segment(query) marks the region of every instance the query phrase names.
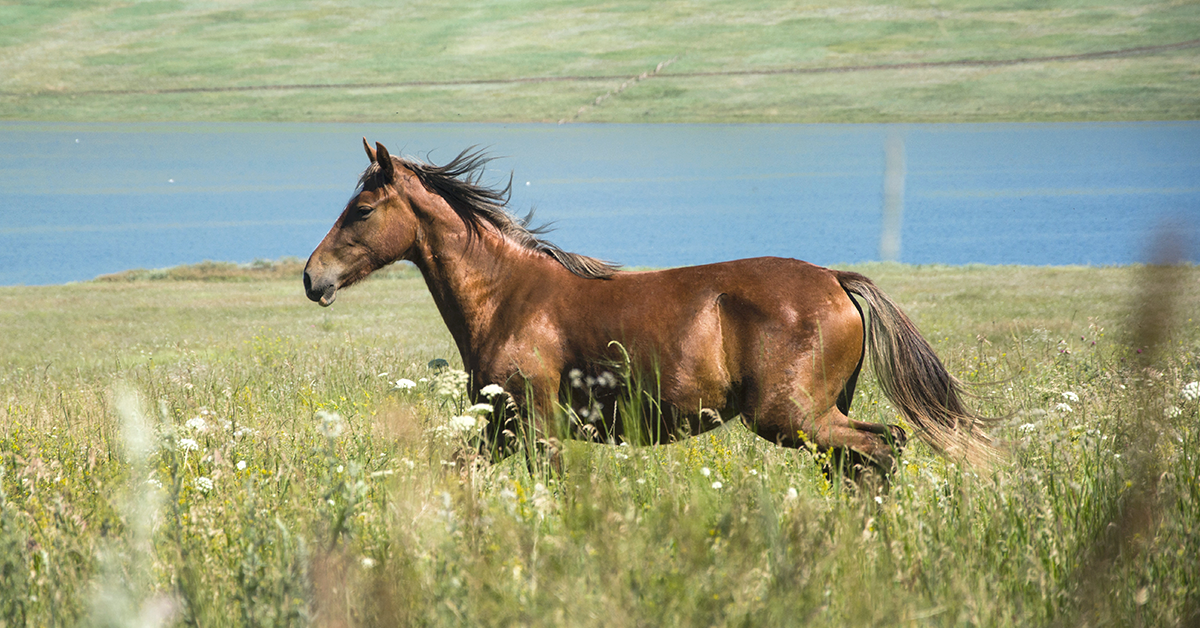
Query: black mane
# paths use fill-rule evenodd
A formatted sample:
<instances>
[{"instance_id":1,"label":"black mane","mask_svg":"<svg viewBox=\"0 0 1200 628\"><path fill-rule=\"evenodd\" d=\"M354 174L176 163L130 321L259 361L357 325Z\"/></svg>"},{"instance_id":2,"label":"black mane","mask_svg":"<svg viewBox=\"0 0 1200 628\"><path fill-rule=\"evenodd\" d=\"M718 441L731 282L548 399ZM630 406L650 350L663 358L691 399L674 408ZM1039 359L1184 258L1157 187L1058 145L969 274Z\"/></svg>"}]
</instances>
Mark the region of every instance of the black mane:
<instances>
[{"instance_id":1,"label":"black mane","mask_svg":"<svg viewBox=\"0 0 1200 628\"><path fill-rule=\"evenodd\" d=\"M483 221L491 224L503 235L527 249L548 255L577 276L590 279L609 279L618 269L617 265L594 258L566 251L540 237L548 227L533 228L529 226L532 212L523 219L513 216L506 209L511 193L511 178L503 189L485 187L480 181L485 165L493 159L482 151L469 148L444 165L437 166L406 158L391 157L394 163L412 171L423 184L442 197L463 220L472 233L476 233ZM359 189L369 185L387 185L395 182L381 180L382 172L377 163L372 163L359 179Z\"/></svg>"}]
</instances>

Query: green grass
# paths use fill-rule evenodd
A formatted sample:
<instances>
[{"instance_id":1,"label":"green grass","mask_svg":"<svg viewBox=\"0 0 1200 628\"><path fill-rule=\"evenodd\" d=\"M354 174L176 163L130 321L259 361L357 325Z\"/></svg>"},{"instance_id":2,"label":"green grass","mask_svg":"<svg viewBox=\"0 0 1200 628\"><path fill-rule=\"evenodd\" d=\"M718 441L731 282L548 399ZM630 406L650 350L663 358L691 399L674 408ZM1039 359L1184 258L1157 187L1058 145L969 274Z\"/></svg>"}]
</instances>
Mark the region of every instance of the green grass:
<instances>
[{"instance_id":1,"label":"green grass","mask_svg":"<svg viewBox=\"0 0 1200 628\"><path fill-rule=\"evenodd\" d=\"M636 448L568 443L562 481L528 473L520 457L467 471L456 451L471 438L446 427L466 402L439 395L429 382L401 392L394 381L440 378L426 363L438 357L457 365L456 353L420 277L402 266L341 295L335 307L322 310L304 299L294 263L244 268L177 269L61 286L0 288L0 564L0 625L129 625L140 613L175 625L684 626L769 625L1190 625L1200 614L1200 489L1200 401L1182 393L1200 374L1200 270L1190 266L1165 286L1146 268L914 267L884 264L859 266L907 309L954 372L980 387L982 409L1007 416L992 432L1007 443L1008 458L992 470L962 468L916 444L906 451L891 491L878 499L829 486L812 456L759 441L738 424L666 447ZM868 375L851 411L860 420L896 421ZM1169 317L1170 333L1153 346L1137 330ZM1175 315L1138 314L1145 304L1173 303Z\"/></svg>"},{"instance_id":2,"label":"green grass","mask_svg":"<svg viewBox=\"0 0 1200 628\"><path fill-rule=\"evenodd\" d=\"M135 2L0 3L0 119L80 121L377 121L816 122L1195 119L1200 112L1200 47L1111 58L1038 62L999 67L949 67L818 74L761 74L770 71L959 61L1027 59L1165 45L1194 40L1200 29L1200 6L1193 2L1085 0L994 3L954 0L889 3L843 0L830 4L730 0L588 5L550 0L406 3L251 0L234 5L177 0ZM586 80L527 83L512 79L582 77ZM622 84L665 63L659 74L621 88ZM262 91L259 86L340 86ZM485 81L481 85L412 84Z\"/></svg>"}]
</instances>

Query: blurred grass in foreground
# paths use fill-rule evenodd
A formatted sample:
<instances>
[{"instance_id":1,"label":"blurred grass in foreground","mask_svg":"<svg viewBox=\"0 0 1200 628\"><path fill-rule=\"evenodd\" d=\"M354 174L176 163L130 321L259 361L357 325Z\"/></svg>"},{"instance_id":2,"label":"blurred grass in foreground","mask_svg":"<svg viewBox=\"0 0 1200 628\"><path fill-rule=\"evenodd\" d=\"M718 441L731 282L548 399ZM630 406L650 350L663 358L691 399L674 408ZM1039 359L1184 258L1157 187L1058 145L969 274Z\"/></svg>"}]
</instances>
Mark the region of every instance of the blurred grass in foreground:
<instances>
[{"instance_id":1,"label":"blurred grass in foreground","mask_svg":"<svg viewBox=\"0 0 1200 628\"><path fill-rule=\"evenodd\" d=\"M445 393L445 373L426 366L435 357L457 366L457 354L420 277L403 265L346 293L328 310L307 302L293 261L290 279L244 279L245 269L181 269L65 286L0 288L0 574L0 625L309 625L524 625L569 626L852 625L1190 625L1200 619L1200 383L1200 269L1173 269L1168 325L1151 341L1139 335L1142 306L1164 292L1144 289L1155 268L915 267L877 263L852 268L872 277L907 309L954 373L980 386L982 410L1009 417L992 431L1009 444L1009 461L990 472L960 468L917 444L906 452L891 493L876 499L831 489L810 454L776 448L735 425L667 447L639 448L568 444L564 480L530 476L519 454L497 466L465 470L454 452L470 435L453 429L469 402ZM865 375L851 412L861 420L896 420L871 378Z\"/></svg>"}]
</instances>

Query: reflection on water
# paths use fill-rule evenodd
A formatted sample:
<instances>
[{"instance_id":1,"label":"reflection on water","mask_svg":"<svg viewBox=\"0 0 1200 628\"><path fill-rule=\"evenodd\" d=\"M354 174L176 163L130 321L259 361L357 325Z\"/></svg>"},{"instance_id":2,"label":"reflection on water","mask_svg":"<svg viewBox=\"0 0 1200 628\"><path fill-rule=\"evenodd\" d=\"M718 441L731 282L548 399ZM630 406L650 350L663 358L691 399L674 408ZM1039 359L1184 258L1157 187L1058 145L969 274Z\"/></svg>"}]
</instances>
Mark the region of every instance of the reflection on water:
<instances>
[{"instance_id":1,"label":"reflection on water","mask_svg":"<svg viewBox=\"0 0 1200 628\"><path fill-rule=\"evenodd\" d=\"M1197 259L1195 228L1200 221L1200 124L1192 122L1110 124L813 125L206 124L72 124L0 123L0 284L56 284L137 267L155 268L206 260L236 261L308 255L340 212L366 162L360 137L382 141L393 151L441 164L469 146L484 146L500 158L487 171L496 186L513 182L512 210L522 214L536 207L538 220L556 223L550 239L567 249L636 266L673 266L773 254L829 264L879 259L884 191L885 140L891 136L902 145L904 169L899 260L910 263L1124 264L1139 261L1150 234L1166 218L1191 237L1190 259Z\"/></svg>"}]
</instances>

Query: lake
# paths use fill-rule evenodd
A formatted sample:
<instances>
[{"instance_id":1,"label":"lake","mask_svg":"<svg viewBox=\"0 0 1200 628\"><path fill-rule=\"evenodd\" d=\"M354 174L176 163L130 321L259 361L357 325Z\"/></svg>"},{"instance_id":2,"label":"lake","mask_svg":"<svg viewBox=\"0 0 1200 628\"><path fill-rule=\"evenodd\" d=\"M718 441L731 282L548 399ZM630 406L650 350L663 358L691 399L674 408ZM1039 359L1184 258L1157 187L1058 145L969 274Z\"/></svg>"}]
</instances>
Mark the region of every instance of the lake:
<instances>
[{"instance_id":1,"label":"lake","mask_svg":"<svg viewBox=\"0 0 1200 628\"><path fill-rule=\"evenodd\" d=\"M208 260L243 262L309 254L340 213L366 163L360 137L381 141L393 152L443 164L463 149L477 144L495 154L484 181L514 185L510 208L520 215L536 207L536 222L554 222L549 239L566 249L634 266L676 266L763 255L794 257L825 265L880 260L886 144L900 147L904 168L898 261L915 264L1113 265L1144 261L1152 235L1163 225L1189 238L1188 258L1197 261L1200 217L1200 122L1037 124L768 125L315 124L265 123L145 124L9 123L0 123L0 285L64 283L133 268L159 268Z\"/></svg>"}]
</instances>

